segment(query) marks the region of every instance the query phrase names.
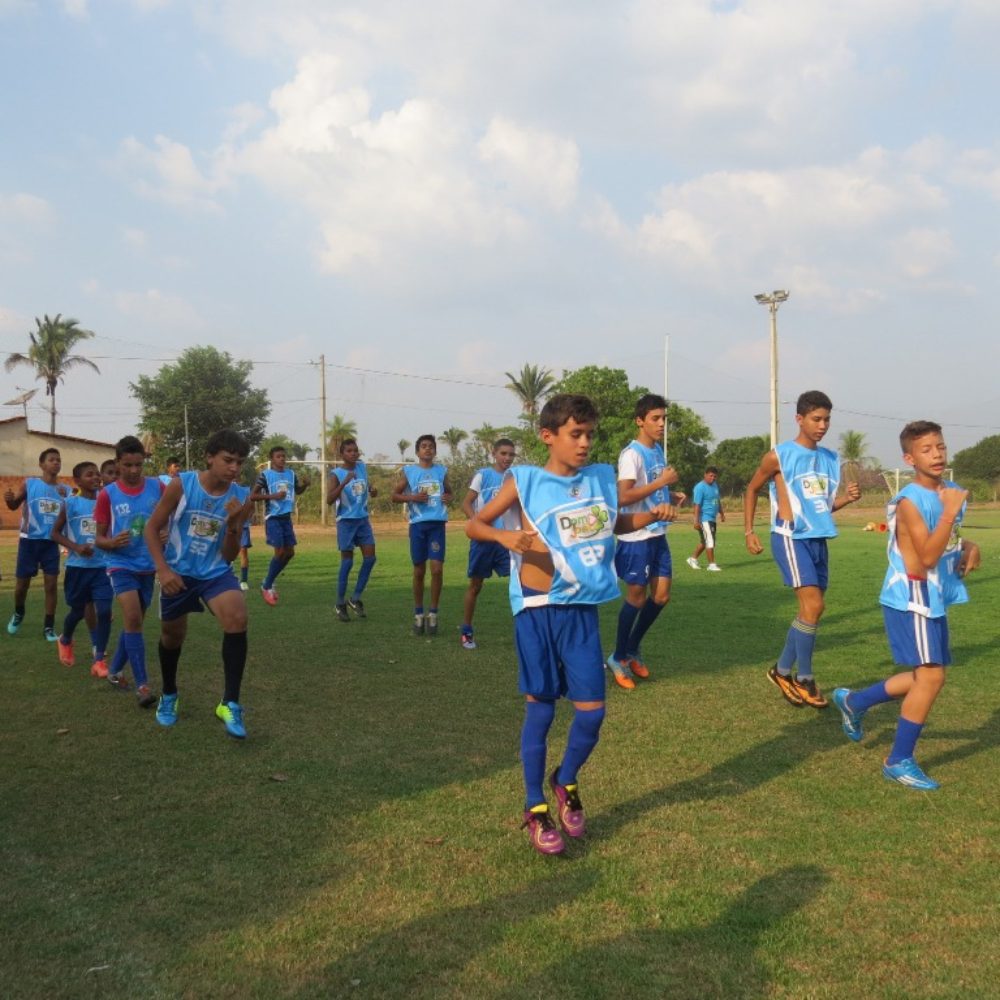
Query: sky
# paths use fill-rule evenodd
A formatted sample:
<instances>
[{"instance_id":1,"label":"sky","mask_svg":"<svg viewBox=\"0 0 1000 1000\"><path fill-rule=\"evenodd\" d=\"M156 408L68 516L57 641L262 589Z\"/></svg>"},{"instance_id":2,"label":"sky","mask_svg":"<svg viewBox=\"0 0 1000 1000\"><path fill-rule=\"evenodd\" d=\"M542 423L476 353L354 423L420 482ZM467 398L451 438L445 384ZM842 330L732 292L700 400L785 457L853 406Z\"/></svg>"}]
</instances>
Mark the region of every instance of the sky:
<instances>
[{"instance_id":1,"label":"sky","mask_svg":"<svg viewBox=\"0 0 1000 1000\"><path fill-rule=\"evenodd\" d=\"M697 411L719 439L766 433L769 423L769 315L753 295L787 288L778 319L781 435L792 436L797 393L822 388L835 402L829 445L847 428L865 433L872 458L898 466L898 431L907 419L939 420L954 452L1000 430L996 290L1000 281L1000 63L1000 6L991 0L797 0L600 0L421 0L49 0L0 0L0 356L25 349L37 315L62 313L97 335L81 349L101 370L72 372L57 394L60 431L110 442L135 429L139 409L127 386L195 345L211 345L254 363L253 381L272 398L270 430L316 446L320 436L320 357L326 360L327 412L355 420L365 454L397 457L400 438L515 422L519 408L503 374L531 363L560 372L592 364L626 369L631 379ZM0 372L0 403L33 386L30 369ZM48 429L43 389L28 406L33 429Z\"/></svg>"}]
</instances>

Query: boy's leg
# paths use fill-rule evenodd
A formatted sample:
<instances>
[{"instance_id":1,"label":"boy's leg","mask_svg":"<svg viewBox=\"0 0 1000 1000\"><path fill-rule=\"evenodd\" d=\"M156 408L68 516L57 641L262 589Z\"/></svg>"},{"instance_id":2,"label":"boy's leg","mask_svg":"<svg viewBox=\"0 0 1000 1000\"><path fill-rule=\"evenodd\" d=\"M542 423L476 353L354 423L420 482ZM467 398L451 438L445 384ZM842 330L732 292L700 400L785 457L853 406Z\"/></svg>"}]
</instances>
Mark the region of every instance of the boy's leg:
<instances>
[{"instance_id":1,"label":"boy's leg","mask_svg":"<svg viewBox=\"0 0 1000 1000\"><path fill-rule=\"evenodd\" d=\"M521 737L521 754L525 788L525 809L530 810L535 807L545 804L544 782L546 769L547 736L555 715L555 700L539 700L531 696L526 696L525 714Z\"/></svg>"},{"instance_id":2,"label":"boy's leg","mask_svg":"<svg viewBox=\"0 0 1000 1000\"><path fill-rule=\"evenodd\" d=\"M224 722L229 735L242 739L246 737L240 702L241 688L247 656L247 612L245 599L240 589L227 589L208 599L207 603L223 630L222 655L224 674L224 688L221 700L215 715Z\"/></svg>"},{"instance_id":3,"label":"boy's leg","mask_svg":"<svg viewBox=\"0 0 1000 1000\"><path fill-rule=\"evenodd\" d=\"M476 604L484 582L482 577L471 576L463 601L463 622L461 628L463 646L467 648L475 648L474 640L472 640L473 630L472 624L475 612Z\"/></svg>"},{"instance_id":4,"label":"boy's leg","mask_svg":"<svg viewBox=\"0 0 1000 1000\"><path fill-rule=\"evenodd\" d=\"M639 614L627 643L627 656L633 669L640 677L649 675L640 655L641 643L646 634L670 600L671 586L671 576L653 576L650 580L648 595L643 603Z\"/></svg>"},{"instance_id":5,"label":"boy's leg","mask_svg":"<svg viewBox=\"0 0 1000 1000\"><path fill-rule=\"evenodd\" d=\"M911 682L903 697L895 741L886 763L891 765L914 756L915 746L933 704L944 685L946 677L944 666L936 664L926 664L914 669ZM900 682L896 687L902 688L906 685Z\"/></svg>"},{"instance_id":6,"label":"boy's leg","mask_svg":"<svg viewBox=\"0 0 1000 1000\"><path fill-rule=\"evenodd\" d=\"M431 597L429 611L430 614L437 614L439 607L441 594L443 587L443 561L432 558L428 560L431 577Z\"/></svg>"},{"instance_id":7,"label":"boy's leg","mask_svg":"<svg viewBox=\"0 0 1000 1000\"><path fill-rule=\"evenodd\" d=\"M600 730L605 714L605 703L601 701L589 701L587 702L574 702L575 714L569 730L566 750L559 768L554 773L555 782L566 788L576 787L578 773L598 743Z\"/></svg>"},{"instance_id":8,"label":"boy's leg","mask_svg":"<svg viewBox=\"0 0 1000 1000\"><path fill-rule=\"evenodd\" d=\"M366 544L361 546L362 564L357 577L351 600L351 605L356 605L360 599L367 585L376 561L375 544Z\"/></svg>"},{"instance_id":9,"label":"boy's leg","mask_svg":"<svg viewBox=\"0 0 1000 1000\"><path fill-rule=\"evenodd\" d=\"M178 708L177 673L182 646L187 633L187 615L185 614L173 619L162 621L160 638L158 644L158 653L162 682L161 694L155 715L157 722L162 726L171 727L177 722Z\"/></svg>"},{"instance_id":10,"label":"boy's leg","mask_svg":"<svg viewBox=\"0 0 1000 1000\"><path fill-rule=\"evenodd\" d=\"M8 625L8 631L11 635L16 633L25 616L27 594L30 586L31 576L16 576L14 591L14 613Z\"/></svg>"},{"instance_id":11,"label":"boy's leg","mask_svg":"<svg viewBox=\"0 0 1000 1000\"><path fill-rule=\"evenodd\" d=\"M335 603L338 616L342 621L349 622L350 618L347 613L346 603L347 591L350 573L353 566L353 548L340 551L341 559L338 576L337 594Z\"/></svg>"},{"instance_id":12,"label":"boy's leg","mask_svg":"<svg viewBox=\"0 0 1000 1000\"><path fill-rule=\"evenodd\" d=\"M124 646L124 658L130 663L136 687L136 694L142 707L148 707L156 702L148 686L144 640L142 629L146 607L152 587L152 576L147 579L138 578L139 589L124 590L116 595L123 618L122 634L115 656L116 664L119 659L119 653ZM112 669L112 673L120 672Z\"/></svg>"}]
</instances>

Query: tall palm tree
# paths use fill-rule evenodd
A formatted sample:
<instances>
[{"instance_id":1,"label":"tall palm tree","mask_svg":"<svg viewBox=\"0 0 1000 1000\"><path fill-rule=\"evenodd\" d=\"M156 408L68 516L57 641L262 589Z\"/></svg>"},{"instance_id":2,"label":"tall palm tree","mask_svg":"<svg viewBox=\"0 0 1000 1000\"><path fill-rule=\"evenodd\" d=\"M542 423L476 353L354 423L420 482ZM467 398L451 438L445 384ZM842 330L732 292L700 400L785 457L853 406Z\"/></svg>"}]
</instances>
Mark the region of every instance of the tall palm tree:
<instances>
[{"instance_id":1,"label":"tall palm tree","mask_svg":"<svg viewBox=\"0 0 1000 1000\"><path fill-rule=\"evenodd\" d=\"M79 321L71 318L62 319L61 314L56 314L54 318L45 315L43 320L35 319L37 330L30 332L31 346L26 353L15 352L8 355L4 365L7 372L20 365L27 365L35 369L36 379L45 381L46 393L50 398L50 433L55 434L56 426L56 412L55 397L57 385L64 381L65 375L71 369L86 366L99 373L98 367L90 359L71 353L79 342L94 337L94 332L79 327Z\"/></svg>"},{"instance_id":2,"label":"tall palm tree","mask_svg":"<svg viewBox=\"0 0 1000 1000\"><path fill-rule=\"evenodd\" d=\"M449 428L440 435L439 434L438 440L448 445L451 459L454 460L462 441L469 437L468 432L462 429L453 426Z\"/></svg>"},{"instance_id":3,"label":"tall palm tree","mask_svg":"<svg viewBox=\"0 0 1000 1000\"><path fill-rule=\"evenodd\" d=\"M340 414L335 414L333 418L327 421L326 430L327 443L326 443L328 456L339 457L341 443L348 438L353 438L357 436L357 426L355 422Z\"/></svg>"},{"instance_id":4,"label":"tall palm tree","mask_svg":"<svg viewBox=\"0 0 1000 1000\"><path fill-rule=\"evenodd\" d=\"M849 481L858 481L861 471L866 464L870 462L870 457L867 453L867 446L866 435L862 432L847 430L840 435L840 452L845 478Z\"/></svg>"},{"instance_id":5,"label":"tall palm tree","mask_svg":"<svg viewBox=\"0 0 1000 1000\"><path fill-rule=\"evenodd\" d=\"M517 376L509 372L504 372L510 381L505 387L512 391L519 399L522 409L522 415L532 430L536 429L539 410L544 399L557 380L549 370L541 367L525 364Z\"/></svg>"},{"instance_id":6,"label":"tall palm tree","mask_svg":"<svg viewBox=\"0 0 1000 1000\"><path fill-rule=\"evenodd\" d=\"M406 449L410 447L411 442L405 439L401 439L396 443L400 453L401 462L405 462L405 455Z\"/></svg>"}]
</instances>

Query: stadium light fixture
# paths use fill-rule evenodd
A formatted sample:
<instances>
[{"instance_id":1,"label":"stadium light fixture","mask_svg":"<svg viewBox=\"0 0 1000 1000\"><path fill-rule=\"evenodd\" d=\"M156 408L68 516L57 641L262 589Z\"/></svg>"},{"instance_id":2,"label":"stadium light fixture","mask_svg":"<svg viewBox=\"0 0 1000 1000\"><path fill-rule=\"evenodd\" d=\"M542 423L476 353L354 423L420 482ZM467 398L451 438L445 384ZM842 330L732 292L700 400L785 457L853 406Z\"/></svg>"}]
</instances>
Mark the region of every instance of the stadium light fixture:
<instances>
[{"instance_id":1,"label":"stadium light fixture","mask_svg":"<svg viewBox=\"0 0 1000 1000\"><path fill-rule=\"evenodd\" d=\"M755 295L755 300L759 304L768 306L770 315L770 442L773 449L778 442L778 363L777 340L777 313L779 306L789 298L790 293L786 290L776 290L770 293L760 293Z\"/></svg>"}]
</instances>

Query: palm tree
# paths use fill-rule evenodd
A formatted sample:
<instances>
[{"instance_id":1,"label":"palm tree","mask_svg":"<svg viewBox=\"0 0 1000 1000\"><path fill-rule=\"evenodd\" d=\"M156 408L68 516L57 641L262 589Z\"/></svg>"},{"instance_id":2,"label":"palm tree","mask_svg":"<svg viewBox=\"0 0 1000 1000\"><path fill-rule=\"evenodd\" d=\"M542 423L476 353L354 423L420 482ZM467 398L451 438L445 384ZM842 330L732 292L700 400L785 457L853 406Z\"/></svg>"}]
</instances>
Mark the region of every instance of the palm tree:
<instances>
[{"instance_id":1,"label":"palm tree","mask_svg":"<svg viewBox=\"0 0 1000 1000\"><path fill-rule=\"evenodd\" d=\"M549 370L536 366L525 364L517 377L510 372L504 372L510 381L505 387L512 391L521 402L522 416L532 430L536 429L538 414L542 402L555 383L555 378Z\"/></svg>"},{"instance_id":2,"label":"palm tree","mask_svg":"<svg viewBox=\"0 0 1000 1000\"><path fill-rule=\"evenodd\" d=\"M405 439L401 439L396 443L400 453L401 462L405 462L405 455L406 449L410 447L411 442Z\"/></svg>"},{"instance_id":3,"label":"palm tree","mask_svg":"<svg viewBox=\"0 0 1000 1000\"><path fill-rule=\"evenodd\" d=\"M9 354L5 362L5 370L9 372L19 365L27 365L35 368L36 378L46 383L46 393L50 398L50 433L55 434L56 426L55 394L58 383L63 382L66 372L84 365L99 373L98 367L87 358L71 353L79 342L94 337L94 332L79 327L79 320L68 318L63 320L60 313L53 318L45 315L43 320L35 319L37 330L29 333L31 345L26 354L17 352Z\"/></svg>"},{"instance_id":4,"label":"palm tree","mask_svg":"<svg viewBox=\"0 0 1000 1000\"><path fill-rule=\"evenodd\" d=\"M849 481L858 481L863 467L871 461L867 453L866 434L851 430L847 430L840 435L840 452L845 478Z\"/></svg>"},{"instance_id":5,"label":"palm tree","mask_svg":"<svg viewBox=\"0 0 1000 1000\"><path fill-rule=\"evenodd\" d=\"M468 433L464 430L453 426L449 428L438 437L438 440L448 445L451 459L454 460L462 441L469 437Z\"/></svg>"},{"instance_id":6,"label":"palm tree","mask_svg":"<svg viewBox=\"0 0 1000 1000\"><path fill-rule=\"evenodd\" d=\"M355 438L357 434L357 427L355 422L339 414L335 414L333 418L327 422L326 430L328 455L339 456L342 442L349 438Z\"/></svg>"}]
</instances>

